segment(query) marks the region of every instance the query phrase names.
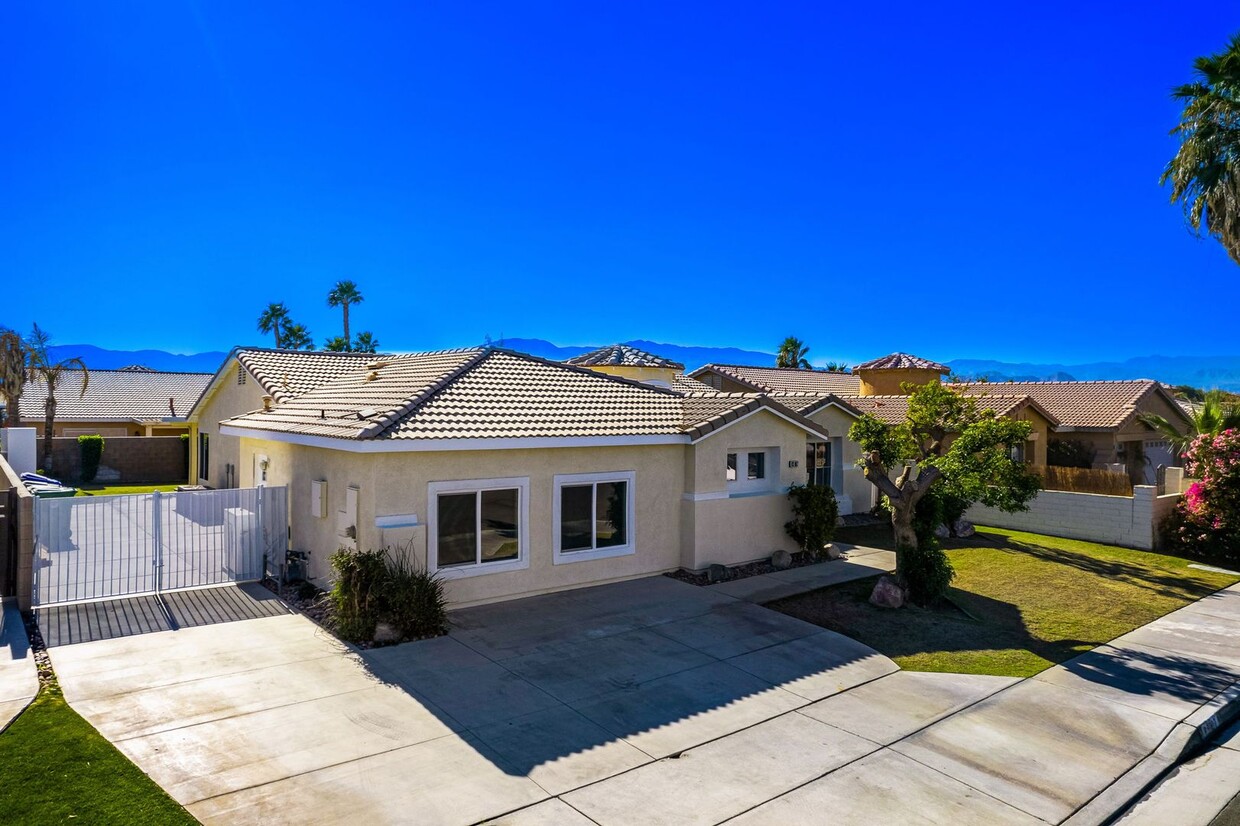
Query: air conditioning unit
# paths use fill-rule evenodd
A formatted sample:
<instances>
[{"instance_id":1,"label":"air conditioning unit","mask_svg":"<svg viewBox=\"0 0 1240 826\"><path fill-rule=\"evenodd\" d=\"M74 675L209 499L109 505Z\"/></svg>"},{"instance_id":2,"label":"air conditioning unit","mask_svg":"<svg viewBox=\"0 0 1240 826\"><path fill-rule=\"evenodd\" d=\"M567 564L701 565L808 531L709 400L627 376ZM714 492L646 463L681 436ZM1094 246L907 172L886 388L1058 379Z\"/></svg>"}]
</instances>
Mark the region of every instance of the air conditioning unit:
<instances>
[{"instance_id":1,"label":"air conditioning unit","mask_svg":"<svg viewBox=\"0 0 1240 826\"><path fill-rule=\"evenodd\" d=\"M258 519L256 512L243 508L229 508L224 510L224 537L225 551L223 569L226 576L235 580L262 579L263 563L259 539L257 535Z\"/></svg>"}]
</instances>

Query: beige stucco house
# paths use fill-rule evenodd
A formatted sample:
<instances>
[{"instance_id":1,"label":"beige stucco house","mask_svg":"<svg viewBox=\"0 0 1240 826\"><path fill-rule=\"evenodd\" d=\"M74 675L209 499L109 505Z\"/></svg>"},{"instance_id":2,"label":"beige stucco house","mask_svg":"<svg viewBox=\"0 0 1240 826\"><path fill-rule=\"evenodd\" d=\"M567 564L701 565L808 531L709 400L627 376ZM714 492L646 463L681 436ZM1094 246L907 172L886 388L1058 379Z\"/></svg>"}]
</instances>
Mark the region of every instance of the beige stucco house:
<instances>
[{"instance_id":1,"label":"beige stucco house","mask_svg":"<svg viewBox=\"0 0 1240 826\"><path fill-rule=\"evenodd\" d=\"M493 347L387 356L239 349L231 354L190 415L199 441L192 474L209 486L287 485L290 492L291 546L311 553L310 573L320 583L330 578L329 556L338 549L407 545L421 564L445 577L452 604L460 606L688 568L747 562L792 546L783 528L790 515L786 489L809 478L808 458L831 456L817 477L829 484L849 458L841 442L847 417L828 403L806 416L763 393L686 392Z\"/></svg>"}]
</instances>

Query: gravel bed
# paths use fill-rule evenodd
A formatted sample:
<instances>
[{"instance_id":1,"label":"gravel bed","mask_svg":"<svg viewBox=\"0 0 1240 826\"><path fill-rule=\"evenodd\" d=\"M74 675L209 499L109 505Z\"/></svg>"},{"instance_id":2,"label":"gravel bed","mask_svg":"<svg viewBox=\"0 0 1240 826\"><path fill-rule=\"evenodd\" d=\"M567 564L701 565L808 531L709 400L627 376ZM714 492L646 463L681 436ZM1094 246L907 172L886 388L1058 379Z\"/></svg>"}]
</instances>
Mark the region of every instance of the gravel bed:
<instances>
[{"instance_id":1,"label":"gravel bed","mask_svg":"<svg viewBox=\"0 0 1240 826\"><path fill-rule=\"evenodd\" d=\"M741 579L775 572L782 569L775 568L767 559L727 568L727 574L724 578L711 582L706 571L697 572L681 569L663 575L694 585L703 586ZM820 562L807 552L799 552L791 554L792 560L790 568L802 567Z\"/></svg>"}]
</instances>

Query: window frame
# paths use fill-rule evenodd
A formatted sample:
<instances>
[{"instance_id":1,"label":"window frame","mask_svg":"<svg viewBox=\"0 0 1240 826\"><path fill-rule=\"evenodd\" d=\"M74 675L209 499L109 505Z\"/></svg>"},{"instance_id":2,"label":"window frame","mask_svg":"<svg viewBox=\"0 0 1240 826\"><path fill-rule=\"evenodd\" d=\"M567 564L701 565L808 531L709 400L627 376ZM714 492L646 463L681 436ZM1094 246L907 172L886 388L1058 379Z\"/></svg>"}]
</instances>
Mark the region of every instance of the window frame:
<instances>
[{"instance_id":1,"label":"window frame","mask_svg":"<svg viewBox=\"0 0 1240 826\"><path fill-rule=\"evenodd\" d=\"M763 495L779 492L781 488L780 463L780 452L776 445L766 447L736 447L726 449L726 457L736 456L736 479L727 479L727 473L732 470L725 465L724 483L729 497L737 497ZM749 478L750 455L761 454L763 475L756 478ZM740 472L743 467L745 472Z\"/></svg>"},{"instance_id":2,"label":"window frame","mask_svg":"<svg viewBox=\"0 0 1240 826\"><path fill-rule=\"evenodd\" d=\"M636 497L635 470L622 471L555 475L553 479L552 506L553 565L564 564L632 555L636 554L636 522L635 505ZM566 551L562 549L562 489L566 487L583 486L587 484L592 486L592 548ZM627 499L626 516L626 540L624 545L597 547L597 485L610 482L626 482Z\"/></svg>"},{"instance_id":3,"label":"window frame","mask_svg":"<svg viewBox=\"0 0 1240 826\"><path fill-rule=\"evenodd\" d=\"M507 477L503 478L438 481L428 483L427 514L427 549L426 560L428 572L437 572L446 579L462 578L528 569L529 565L529 477ZM481 523L481 492L487 490L499 490L514 489L518 490L517 519L518 554L515 559L493 562L476 561L468 565L454 565L440 568L438 564L439 524L438 498L442 494L454 494L475 493L478 504L475 517ZM481 531L475 541L481 542Z\"/></svg>"},{"instance_id":4,"label":"window frame","mask_svg":"<svg viewBox=\"0 0 1240 826\"><path fill-rule=\"evenodd\" d=\"M198 479L202 481L210 481L209 473L210 455L210 434L205 432L199 431L198 436Z\"/></svg>"}]
</instances>

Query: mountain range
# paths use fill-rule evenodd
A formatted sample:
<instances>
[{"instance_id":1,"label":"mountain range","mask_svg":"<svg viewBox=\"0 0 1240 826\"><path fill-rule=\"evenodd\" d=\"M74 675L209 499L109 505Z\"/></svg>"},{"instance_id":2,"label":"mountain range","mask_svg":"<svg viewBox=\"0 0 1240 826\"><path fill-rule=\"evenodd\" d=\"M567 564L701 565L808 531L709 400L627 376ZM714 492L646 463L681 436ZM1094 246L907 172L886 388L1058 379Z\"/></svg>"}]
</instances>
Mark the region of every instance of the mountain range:
<instances>
[{"instance_id":1,"label":"mountain range","mask_svg":"<svg viewBox=\"0 0 1240 826\"><path fill-rule=\"evenodd\" d=\"M996 360L956 359L944 362L957 375L968 379L1011 380L1110 380L1150 378L1169 384L1240 391L1240 356L1171 357L1154 355L1131 358L1123 361L1085 363L1081 364L1006 362ZM49 353L53 359L80 358L91 369L116 369L132 365L140 365L162 371L215 372L228 354L224 351L179 354L158 350L111 350L89 345L50 345ZM774 364L774 353L723 347L689 346L639 340L624 343L685 364L689 371L708 363L768 366ZM542 339L508 338L495 344L552 360L563 360L593 350L595 346L561 346Z\"/></svg>"}]
</instances>

